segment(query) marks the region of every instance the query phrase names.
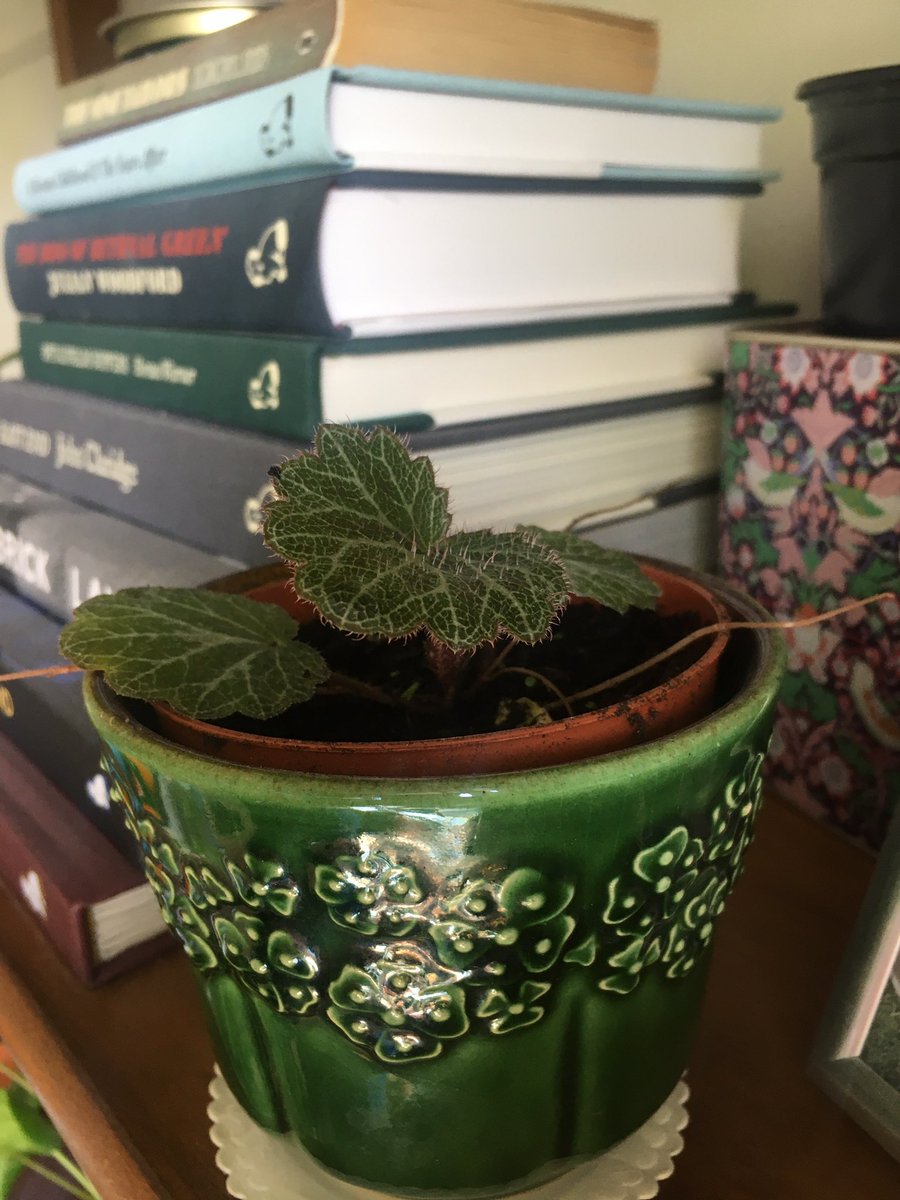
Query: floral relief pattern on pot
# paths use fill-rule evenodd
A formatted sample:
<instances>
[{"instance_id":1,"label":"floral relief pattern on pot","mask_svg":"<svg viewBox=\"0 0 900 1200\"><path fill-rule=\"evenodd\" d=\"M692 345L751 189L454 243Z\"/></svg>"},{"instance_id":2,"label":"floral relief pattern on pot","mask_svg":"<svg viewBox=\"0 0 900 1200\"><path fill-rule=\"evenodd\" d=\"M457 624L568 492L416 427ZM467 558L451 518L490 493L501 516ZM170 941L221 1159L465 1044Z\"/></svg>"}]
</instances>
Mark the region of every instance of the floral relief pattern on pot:
<instances>
[{"instance_id":1,"label":"floral relief pattern on pot","mask_svg":"<svg viewBox=\"0 0 900 1200\"><path fill-rule=\"evenodd\" d=\"M275 861L246 854L213 862L179 848L165 831L154 805L156 782L150 770L110 748L105 759L114 797L142 848L146 873L166 920L198 970L225 972L276 1011L294 1018L320 1014L375 1059L392 1065L438 1057L447 1045L475 1029L502 1036L539 1023L560 973L572 968L598 969L598 989L614 995L631 993L651 967L674 981L693 971L708 946L716 920L739 875L761 800L763 754L745 753L700 834L681 824L663 832L647 847L631 853L624 870L609 881L604 905L577 896L573 884L524 865L510 869L491 864L432 879L416 859L415 847L364 833L320 856L331 860L311 865L309 888ZM301 919L315 907L341 935L340 957L317 950Z\"/></svg>"}]
</instances>

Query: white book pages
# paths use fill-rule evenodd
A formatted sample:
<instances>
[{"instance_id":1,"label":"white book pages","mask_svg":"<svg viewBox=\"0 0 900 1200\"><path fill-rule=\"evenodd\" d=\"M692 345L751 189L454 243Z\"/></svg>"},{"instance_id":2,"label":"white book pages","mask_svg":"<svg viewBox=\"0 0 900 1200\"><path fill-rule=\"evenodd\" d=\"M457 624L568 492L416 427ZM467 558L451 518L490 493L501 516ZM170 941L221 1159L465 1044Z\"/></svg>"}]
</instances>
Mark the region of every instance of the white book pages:
<instances>
[{"instance_id":1,"label":"white book pages","mask_svg":"<svg viewBox=\"0 0 900 1200\"><path fill-rule=\"evenodd\" d=\"M571 427L429 451L439 485L450 489L452 511L456 528L511 528L522 522L558 530L583 513L630 501L674 479L706 477L719 471L721 451L721 410L717 404L699 404Z\"/></svg>"},{"instance_id":2,"label":"white book pages","mask_svg":"<svg viewBox=\"0 0 900 1200\"><path fill-rule=\"evenodd\" d=\"M333 322L348 326L357 337L657 309L725 304L738 289L738 244L743 198L719 194L589 194L414 190L334 187L326 200L318 239L324 299Z\"/></svg>"},{"instance_id":3,"label":"white book pages","mask_svg":"<svg viewBox=\"0 0 900 1200\"><path fill-rule=\"evenodd\" d=\"M617 167L694 172L752 172L760 170L761 123L755 121L665 112L650 112L384 88L338 81L331 86L327 116L335 149L352 157L357 168L543 177L598 178Z\"/></svg>"},{"instance_id":4,"label":"white book pages","mask_svg":"<svg viewBox=\"0 0 900 1200\"><path fill-rule=\"evenodd\" d=\"M373 421L409 411L427 413L440 426L685 390L708 386L711 375L724 369L728 322L564 337L424 349L404 348L392 353L324 355L321 364L321 390L324 421Z\"/></svg>"}]
</instances>

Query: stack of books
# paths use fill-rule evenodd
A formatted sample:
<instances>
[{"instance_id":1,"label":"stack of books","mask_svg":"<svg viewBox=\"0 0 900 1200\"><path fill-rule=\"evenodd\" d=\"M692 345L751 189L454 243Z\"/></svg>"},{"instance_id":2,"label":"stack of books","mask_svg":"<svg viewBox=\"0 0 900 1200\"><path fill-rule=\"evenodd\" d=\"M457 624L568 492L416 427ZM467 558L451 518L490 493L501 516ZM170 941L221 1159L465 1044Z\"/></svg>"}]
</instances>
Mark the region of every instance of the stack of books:
<instances>
[{"instance_id":1,"label":"stack of books","mask_svg":"<svg viewBox=\"0 0 900 1200\"><path fill-rule=\"evenodd\" d=\"M66 146L17 167L16 200L33 216L6 231L9 294L20 311L24 380L0 384L0 496L3 583L27 597L3 596L0 647L8 662L32 652L15 629L33 621L32 647L86 595L138 583L194 583L269 557L257 533L270 466L305 446L320 420L391 424L432 457L441 483L453 490L458 525L591 527L615 518L600 540L707 564L720 454L720 372L727 330L750 316L789 313L790 306L761 306L739 290L738 255L742 209L771 179L760 167L760 135L776 112L647 98L653 28L583 10L486 0L424 0L420 5L349 4L342 28L309 25L314 6L289 4L226 32L113 69L64 98ZM62 792L103 796L102 776L71 779L60 762L40 762ZM287 29L291 45L330 46L329 57L284 69ZM394 38L362 37L364 7ZM495 31L473 58L471 19ZM58 710L77 701L76 688L58 683Z\"/></svg>"}]
</instances>

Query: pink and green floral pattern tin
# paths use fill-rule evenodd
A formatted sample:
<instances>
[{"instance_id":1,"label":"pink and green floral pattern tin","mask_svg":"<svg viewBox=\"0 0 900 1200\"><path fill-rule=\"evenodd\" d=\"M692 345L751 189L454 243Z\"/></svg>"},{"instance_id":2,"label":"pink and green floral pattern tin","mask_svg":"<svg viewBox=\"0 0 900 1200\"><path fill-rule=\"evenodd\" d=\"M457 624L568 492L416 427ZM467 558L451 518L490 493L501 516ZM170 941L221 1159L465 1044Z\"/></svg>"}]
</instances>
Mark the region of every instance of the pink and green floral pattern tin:
<instances>
[{"instance_id":1,"label":"pink and green floral pattern tin","mask_svg":"<svg viewBox=\"0 0 900 1200\"><path fill-rule=\"evenodd\" d=\"M823 612L851 598L866 598L900 584L900 345L838 339L796 329L732 334L726 390L724 473L721 512L720 565L727 580L745 589L779 619ZM891 600L820 626L789 632L788 672L780 697L768 771L776 789L807 811L826 818L873 849L881 844L900 791L900 600Z\"/></svg>"}]
</instances>

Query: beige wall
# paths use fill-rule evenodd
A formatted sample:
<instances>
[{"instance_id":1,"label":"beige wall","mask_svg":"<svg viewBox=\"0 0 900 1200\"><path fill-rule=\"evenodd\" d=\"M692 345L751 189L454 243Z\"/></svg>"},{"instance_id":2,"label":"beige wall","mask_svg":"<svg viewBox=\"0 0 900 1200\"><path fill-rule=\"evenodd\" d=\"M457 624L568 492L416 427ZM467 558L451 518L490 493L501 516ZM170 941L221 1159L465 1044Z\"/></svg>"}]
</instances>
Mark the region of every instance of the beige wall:
<instances>
[{"instance_id":1,"label":"beige wall","mask_svg":"<svg viewBox=\"0 0 900 1200\"><path fill-rule=\"evenodd\" d=\"M57 123L56 85L45 6L42 0L0 0L0 229L22 215L12 199L11 178L14 166L20 159L52 149ZM0 355L18 345L17 320L8 298L4 272L0 272Z\"/></svg>"},{"instance_id":2,"label":"beige wall","mask_svg":"<svg viewBox=\"0 0 900 1200\"><path fill-rule=\"evenodd\" d=\"M746 227L743 272L744 285L769 298L789 298L801 301L803 314L816 314L819 302L817 171L812 161L809 123L805 106L792 98L799 82L825 74L900 62L900 0L581 0L608 11L657 20L660 29L661 63L657 92L674 96L782 106L783 121L766 131L765 166L782 171L783 180L750 206Z\"/></svg>"}]
</instances>

